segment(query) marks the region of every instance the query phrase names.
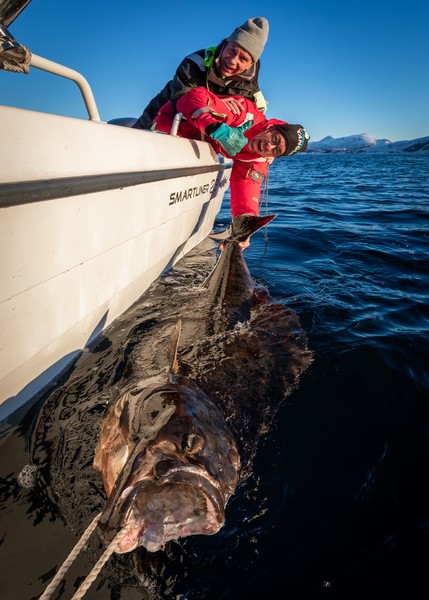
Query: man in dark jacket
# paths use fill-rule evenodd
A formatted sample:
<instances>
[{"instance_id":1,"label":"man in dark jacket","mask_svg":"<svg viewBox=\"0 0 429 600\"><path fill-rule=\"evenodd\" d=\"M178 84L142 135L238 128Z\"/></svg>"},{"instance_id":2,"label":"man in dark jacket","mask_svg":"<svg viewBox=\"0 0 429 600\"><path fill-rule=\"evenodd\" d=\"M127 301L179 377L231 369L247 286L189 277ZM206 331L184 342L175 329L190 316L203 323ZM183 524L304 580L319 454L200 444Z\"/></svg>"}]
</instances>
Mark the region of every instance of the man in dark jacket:
<instances>
[{"instance_id":1,"label":"man in dark jacket","mask_svg":"<svg viewBox=\"0 0 429 600\"><path fill-rule=\"evenodd\" d=\"M264 113L266 109L266 102L258 85L258 76L260 65L259 59L267 40L269 27L268 21L262 17L256 17L248 20L217 46L195 52L184 59L179 66L173 79L169 81L160 93L152 99L133 127L140 129L150 129L153 121L161 107L167 102L171 102L173 113L175 113L177 100L188 91L197 87L204 87L215 94L224 96L223 100L233 114L238 114L243 111L242 103L235 96L241 96L250 100Z\"/></svg>"}]
</instances>

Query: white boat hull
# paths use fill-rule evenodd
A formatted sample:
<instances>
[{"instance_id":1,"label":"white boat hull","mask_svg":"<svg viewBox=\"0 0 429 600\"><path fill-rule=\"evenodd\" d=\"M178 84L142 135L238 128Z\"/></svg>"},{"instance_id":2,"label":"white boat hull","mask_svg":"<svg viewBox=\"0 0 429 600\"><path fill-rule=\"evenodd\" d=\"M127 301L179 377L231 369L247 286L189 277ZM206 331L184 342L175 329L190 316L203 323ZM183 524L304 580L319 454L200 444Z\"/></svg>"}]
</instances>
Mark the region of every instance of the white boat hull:
<instances>
[{"instance_id":1,"label":"white boat hull","mask_svg":"<svg viewBox=\"0 0 429 600\"><path fill-rule=\"evenodd\" d=\"M172 265L210 233L229 181L229 164L222 164L219 157L208 144L123 127L0 106L0 138L9 142L0 146L0 248L1 254L0 281L0 419L20 407L50 382L108 325L134 303L163 270Z\"/></svg>"}]
</instances>

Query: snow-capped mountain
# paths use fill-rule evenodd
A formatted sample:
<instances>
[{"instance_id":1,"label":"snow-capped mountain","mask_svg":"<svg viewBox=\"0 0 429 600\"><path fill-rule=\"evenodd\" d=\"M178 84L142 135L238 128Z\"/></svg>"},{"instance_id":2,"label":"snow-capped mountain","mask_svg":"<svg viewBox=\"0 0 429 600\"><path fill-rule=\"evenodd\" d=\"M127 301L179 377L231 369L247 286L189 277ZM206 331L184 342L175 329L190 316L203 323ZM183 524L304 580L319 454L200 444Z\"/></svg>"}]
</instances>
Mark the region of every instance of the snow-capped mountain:
<instances>
[{"instance_id":1,"label":"snow-capped mountain","mask_svg":"<svg viewBox=\"0 0 429 600\"><path fill-rule=\"evenodd\" d=\"M395 142L385 139L378 139L368 134L364 133L339 138L335 138L328 136L317 142L309 141L307 152L320 153L388 153L405 152L409 153L420 152L429 152L429 136L415 139Z\"/></svg>"}]
</instances>

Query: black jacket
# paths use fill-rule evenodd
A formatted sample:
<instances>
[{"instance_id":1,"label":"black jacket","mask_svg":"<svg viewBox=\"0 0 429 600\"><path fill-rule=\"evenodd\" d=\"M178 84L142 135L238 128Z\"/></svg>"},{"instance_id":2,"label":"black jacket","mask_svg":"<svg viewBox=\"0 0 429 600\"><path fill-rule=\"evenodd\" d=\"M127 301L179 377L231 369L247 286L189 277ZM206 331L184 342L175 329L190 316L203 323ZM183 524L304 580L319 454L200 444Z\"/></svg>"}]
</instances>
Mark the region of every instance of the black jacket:
<instances>
[{"instance_id":1,"label":"black jacket","mask_svg":"<svg viewBox=\"0 0 429 600\"><path fill-rule=\"evenodd\" d=\"M258 108L264 111L266 104L259 87L258 76L260 65L259 61L252 66L248 71L232 79L225 80L220 74L217 68L217 59L223 48L225 40L219 46L195 52L187 56L180 64L173 79L167 83L163 89L148 104L133 127L140 129L150 129L153 121L161 107L168 101L172 102L173 111L176 112L176 101L189 90L198 87L204 87L217 95L239 95L249 99L257 104Z\"/></svg>"}]
</instances>

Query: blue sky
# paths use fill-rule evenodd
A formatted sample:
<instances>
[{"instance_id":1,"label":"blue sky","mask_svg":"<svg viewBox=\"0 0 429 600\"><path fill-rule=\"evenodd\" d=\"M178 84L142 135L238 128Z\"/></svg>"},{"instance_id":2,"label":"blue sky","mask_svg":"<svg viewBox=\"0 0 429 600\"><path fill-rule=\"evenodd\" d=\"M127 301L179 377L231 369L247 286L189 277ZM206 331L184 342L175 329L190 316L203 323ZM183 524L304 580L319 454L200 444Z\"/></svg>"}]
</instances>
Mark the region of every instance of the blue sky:
<instances>
[{"instance_id":1,"label":"blue sky","mask_svg":"<svg viewBox=\"0 0 429 600\"><path fill-rule=\"evenodd\" d=\"M303 124L315 142L330 134L334 137L363 133L394 141L429 136L429 2L425 0L302 0L291 3L274 0L218 3L189 1L183 4L166 0L158 3L135 0L116 2L105 0L34 0L9 28L12 34L35 53L80 71L91 84L101 117L104 121L121 116L139 116L146 104L172 76L181 59L194 50L217 44L248 18L262 15L270 21L270 35L261 59L260 86L269 102L267 116ZM0 103L85 118L86 114L78 89L73 83L33 69L29 75L0 72Z\"/></svg>"}]
</instances>

